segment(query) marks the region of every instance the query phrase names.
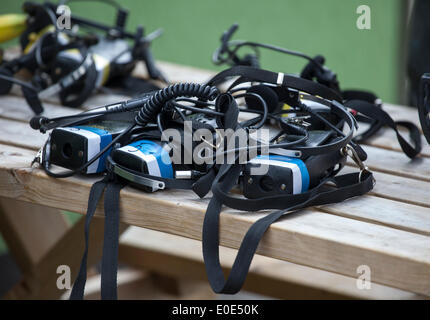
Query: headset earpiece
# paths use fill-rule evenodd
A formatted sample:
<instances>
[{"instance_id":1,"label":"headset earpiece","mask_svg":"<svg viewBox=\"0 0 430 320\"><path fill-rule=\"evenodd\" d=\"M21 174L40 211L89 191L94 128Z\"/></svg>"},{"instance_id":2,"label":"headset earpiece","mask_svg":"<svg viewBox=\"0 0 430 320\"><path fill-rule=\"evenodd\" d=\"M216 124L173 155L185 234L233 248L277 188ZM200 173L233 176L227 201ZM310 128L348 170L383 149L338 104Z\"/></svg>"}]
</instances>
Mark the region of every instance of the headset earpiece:
<instances>
[{"instance_id":1,"label":"headset earpiece","mask_svg":"<svg viewBox=\"0 0 430 320\"><path fill-rule=\"evenodd\" d=\"M265 85L260 84L253 86L247 90L247 93L252 93L257 94L262 97L265 101L267 105L269 114L275 112L279 105L279 98L275 91L271 88ZM249 109L259 110L264 111L260 101L256 97L248 96L244 98Z\"/></svg>"},{"instance_id":2,"label":"headset earpiece","mask_svg":"<svg viewBox=\"0 0 430 320\"><path fill-rule=\"evenodd\" d=\"M312 59L315 61L309 61L303 69L300 75L300 77L312 81L316 74L318 66L315 63L315 62L322 66L325 62L325 58L323 56L319 55L318 55Z\"/></svg>"},{"instance_id":3,"label":"headset earpiece","mask_svg":"<svg viewBox=\"0 0 430 320\"><path fill-rule=\"evenodd\" d=\"M258 58L257 55L253 54L246 54L243 59L241 59L240 65L243 65L252 67L256 68L260 68L260 63Z\"/></svg>"},{"instance_id":4,"label":"headset earpiece","mask_svg":"<svg viewBox=\"0 0 430 320\"><path fill-rule=\"evenodd\" d=\"M324 67L325 59L322 55L318 55L312 59L314 60L311 61L305 66L300 75L303 78L311 81L315 78L317 82L322 84L336 91L340 91L338 82L336 74L329 69Z\"/></svg>"}]
</instances>

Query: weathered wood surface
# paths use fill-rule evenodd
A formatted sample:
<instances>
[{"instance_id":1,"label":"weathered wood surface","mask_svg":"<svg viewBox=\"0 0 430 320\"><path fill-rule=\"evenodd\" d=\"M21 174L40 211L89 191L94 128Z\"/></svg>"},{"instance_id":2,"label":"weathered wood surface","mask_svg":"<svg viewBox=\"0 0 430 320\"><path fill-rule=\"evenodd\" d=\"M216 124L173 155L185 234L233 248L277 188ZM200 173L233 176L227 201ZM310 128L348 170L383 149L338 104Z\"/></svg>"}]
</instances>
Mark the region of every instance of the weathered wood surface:
<instances>
[{"instance_id":1,"label":"weathered wood surface","mask_svg":"<svg viewBox=\"0 0 430 320\"><path fill-rule=\"evenodd\" d=\"M307 209L288 215L270 228L257 250L260 254L319 268L350 276L356 276L356 267L363 264L371 267L373 281L422 294L428 294L430 275L430 249L428 236L385 226L384 223L371 223L353 219L327 213L314 209ZM190 192L176 190L146 194L128 187L121 192L121 216L124 223L175 234L201 240L201 228L207 200L200 200ZM21 200L81 213L85 213L88 193L94 178L51 179L39 170L26 168L31 157L27 156L17 148L4 146L8 154L14 154L11 164L0 156L0 195L17 198ZM244 213L226 209L221 215L221 244L229 247L238 248L244 234L251 224L265 213ZM96 214L103 215L102 205ZM395 210L395 201L390 210Z\"/></svg>"},{"instance_id":2,"label":"weathered wood surface","mask_svg":"<svg viewBox=\"0 0 430 320\"><path fill-rule=\"evenodd\" d=\"M35 265L41 261L43 257L58 241L68 230L69 225L64 216L59 214L59 210L16 200L8 198L0 198L0 232L8 244L9 250L14 257L22 273L27 272ZM39 232L50 226L56 226L47 232Z\"/></svg>"},{"instance_id":3,"label":"weathered wood surface","mask_svg":"<svg viewBox=\"0 0 430 320\"><path fill-rule=\"evenodd\" d=\"M57 287L57 279L59 275L57 271L58 266L64 265L70 267L71 279L75 279L78 273L84 247L84 231L85 219L81 218L78 222L71 227L69 231L63 234L58 240L43 256L39 261L24 272L21 281L9 291L4 298L9 299L59 299L65 291ZM87 265L92 266L100 260L102 253L104 223L103 219L97 217L93 221L89 238L89 247ZM128 226L121 224L120 229L121 234ZM56 224L50 224L46 227L54 227ZM31 215L31 212L27 212L26 215ZM49 233L49 230L44 231Z\"/></svg>"},{"instance_id":4,"label":"weathered wood surface","mask_svg":"<svg viewBox=\"0 0 430 320\"><path fill-rule=\"evenodd\" d=\"M357 288L356 278L348 277L267 257L256 255L254 259L243 290L271 297L282 299L399 299L421 299L423 296L373 283L370 290L361 290ZM177 278L208 282L202 255L202 247L200 241L185 238L165 233L137 227L131 227L121 236L120 243L119 256L120 262L129 266L141 268ZM226 272L230 272L237 250L221 247L220 254L223 267Z\"/></svg>"},{"instance_id":5,"label":"weathered wood surface","mask_svg":"<svg viewBox=\"0 0 430 320\"><path fill-rule=\"evenodd\" d=\"M425 146L423 156L411 162L401 151L391 131L385 130L364 147L369 157L367 164L375 173L377 184L371 194L339 204L304 210L290 214L272 226L263 239L258 249L259 254L325 270L356 278L356 270L359 265L368 265L372 271L372 281L420 294L430 295L430 225L428 221L430 202L427 189L430 185L429 147ZM0 196L82 213L86 211L88 191L95 178L77 177L60 180L49 178L41 170L29 168L29 164L46 137L30 129L26 122L30 117L22 98L10 95L0 98L0 110L9 108L11 112L1 111L0 119ZM191 192L173 190L147 194L128 187L121 192L121 213L123 222L134 225L201 240L201 225L208 199L201 200ZM221 245L237 249L245 232L254 221L265 213L245 213L225 209L221 215ZM188 79L192 81L205 81L213 73L204 71L190 72L188 68L162 63L163 68L173 81ZM418 123L416 111L410 108L389 105L385 107L396 120L411 120ZM71 112L68 108L51 106L58 115ZM99 94L95 99L99 105L112 101ZM355 170L350 162L344 172ZM103 207L99 207L97 215L102 214Z\"/></svg>"}]
</instances>

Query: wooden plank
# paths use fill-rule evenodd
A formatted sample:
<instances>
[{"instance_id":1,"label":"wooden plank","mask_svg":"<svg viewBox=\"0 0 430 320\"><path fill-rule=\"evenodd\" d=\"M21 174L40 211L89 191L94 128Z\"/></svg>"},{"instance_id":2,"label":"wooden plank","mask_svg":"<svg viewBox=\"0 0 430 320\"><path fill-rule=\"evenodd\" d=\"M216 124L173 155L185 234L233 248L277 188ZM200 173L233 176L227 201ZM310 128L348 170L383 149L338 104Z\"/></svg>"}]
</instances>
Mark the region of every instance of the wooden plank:
<instances>
[{"instance_id":1,"label":"wooden plank","mask_svg":"<svg viewBox=\"0 0 430 320\"><path fill-rule=\"evenodd\" d=\"M24 98L20 96L10 95L0 96L0 117L4 119L9 119L19 121L28 122L34 116L33 112L27 104ZM44 108L45 110L43 114L51 118L61 116L75 114L83 111L78 109L64 107L53 104L48 103L44 103Z\"/></svg>"},{"instance_id":2,"label":"wooden plank","mask_svg":"<svg viewBox=\"0 0 430 320\"><path fill-rule=\"evenodd\" d=\"M80 219L57 243L45 256L41 261L28 272L24 274L22 280L10 291L6 295L5 299L58 299L64 292L64 290L59 290L56 285L56 281L59 275L56 273L58 265L66 265L70 267L72 278L74 280L79 269L80 260L83 250L84 219ZM100 259L103 233L103 220L99 218L93 220L90 237L90 250L88 264L90 266Z\"/></svg>"},{"instance_id":3,"label":"wooden plank","mask_svg":"<svg viewBox=\"0 0 430 320\"><path fill-rule=\"evenodd\" d=\"M369 194L384 198L424 207L430 208L430 200L428 196L428 191L429 183L425 181L379 172L374 172L374 176L376 180L376 184L373 190ZM356 172L358 168L346 166L342 171L342 173ZM393 209L395 212L395 205L393 205Z\"/></svg>"},{"instance_id":4,"label":"wooden plank","mask_svg":"<svg viewBox=\"0 0 430 320\"><path fill-rule=\"evenodd\" d=\"M382 149L371 146L362 146L364 150L368 154L368 158L365 163L370 169L374 171L386 173L397 176L430 182L430 158L418 157L412 160L410 159L404 154L402 152ZM347 159L349 164L355 163L351 159Z\"/></svg>"},{"instance_id":5,"label":"wooden plank","mask_svg":"<svg viewBox=\"0 0 430 320\"><path fill-rule=\"evenodd\" d=\"M260 254L322 269L354 277L358 265L370 265L373 281L409 291L426 295L430 295L430 238L426 236L324 213L309 209L289 215L272 226L265 236L258 249ZM190 192L174 190L149 194L127 187L121 193L121 214L123 223L139 226L201 240L201 228L207 200L201 200ZM86 211L88 191L95 178L86 178L51 179L39 170L24 168L29 158L16 156L12 162L0 156L0 196L16 198L26 201L81 213ZM240 213L233 210L225 210L221 215L220 241L223 246L238 248L244 234L253 222L265 213ZM103 208L99 206L97 215L101 215ZM420 180L414 182L426 184Z\"/></svg>"},{"instance_id":6,"label":"wooden plank","mask_svg":"<svg viewBox=\"0 0 430 320\"><path fill-rule=\"evenodd\" d=\"M148 272L132 270L123 270L121 268L118 272L118 300L146 300L173 299L188 300L203 299L207 300L216 298L216 294L213 293L207 283L198 282L192 281L192 282L182 279L174 279L177 283L177 292L166 292L160 285L159 278ZM100 286L101 276L97 275L88 279L86 287L85 300L100 299ZM62 299L68 299L69 294L62 296Z\"/></svg>"},{"instance_id":7,"label":"wooden plank","mask_svg":"<svg viewBox=\"0 0 430 320\"><path fill-rule=\"evenodd\" d=\"M38 150L45 142L48 137L48 134L42 134L38 131L34 130L26 123L16 121L1 119L0 117L0 143L34 150Z\"/></svg>"},{"instance_id":8,"label":"wooden plank","mask_svg":"<svg viewBox=\"0 0 430 320\"><path fill-rule=\"evenodd\" d=\"M0 198L0 231L6 242L10 251L22 272L28 271L42 259L42 258L68 230L69 226L63 215L59 215L59 210L12 199L4 198Z\"/></svg>"},{"instance_id":9,"label":"wooden plank","mask_svg":"<svg viewBox=\"0 0 430 320\"><path fill-rule=\"evenodd\" d=\"M382 149L398 151L403 153L399 144L395 133L393 130L386 128L382 129L382 134L379 134L373 137L364 143L364 145L370 145ZM421 139L422 143L422 150L419 157L430 157L430 146L422 135ZM407 134L403 134L403 137L408 140Z\"/></svg>"},{"instance_id":10,"label":"wooden plank","mask_svg":"<svg viewBox=\"0 0 430 320\"><path fill-rule=\"evenodd\" d=\"M366 195L364 196L350 199L340 203L319 207L319 209L325 212L363 221L386 226L397 229L430 236L430 220L429 218L430 212L428 208L392 200L375 196Z\"/></svg>"},{"instance_id":11,"label":"wooden plank","mask_svg":"<svg viewBox=\"0 0 430 320\"><path fill-rule=\"evenodd\" d=\"M361 290L357 288L356 283L357 279L270 258L256 255L253 260L250 271L245 282L243 290L280 299L414 299L423 298L412 293L376 284L372 284L371 290ZM119 256L120 261L130 266L141 268L145 270L152 271L183 279L207 281L207 278L201 252L202 250L200 241L189 239L152 230L135 227L131 227L121 236ZM221 247L220 255L224 271L229 272L237 251L229 248Z\"/></svg>"},{"instance_id":12,"label":"wooden plank","mask_svg":"<svg viewBox=\"0 0 430 320\"><path fill-rule=\"evenodd\" d=\"M64 294L64 289L59 289L56 284L59 276L57 273L58 266L65 265L70 268L72 282L76 278L79 268L84 248L84 229L85 219L81 218L44 256L42 260L27 273L23 277L19 284L12 289L6 296L7 299L57 299ZM100 260L102 252L103 239L104 235L104 219L96 216L92 221L89 239L88 268ZM127 227L121 223L120 230L121 234ZM45 232L50 231L45 229Z\"/></svg>"},{"instance_id":13,"label":"wooden plank","mask_svg":"<svg viewBox=\"0 0 430 320\"><path fill-rule=\"evenodd\" d=\"M364 210L360 201L351 200L339 204L326 206L334 210L320 209L326 212L364 221L371 222L421 234L428 234L429 230L429 224L426 218L428 208L419 206L423 201L415 205L411 205L409 197L402 197L403 192L399 192L401 181L397 188L390 185L391 189L385 192L386 188L380 188L379 185L387 182L381 182L378 177L374 194L378 196L366 196L363 200L365 199L366 209L368 206L372 210ZM19 156L11 159L11 168L22 166L25 169L34 157L34 151L16 149L8 147L9 151L5 151L4 156L8 158L17 153ZM423 199L427 199L425 188L422 191L417 193L417 197ZM384 199L379 197L385 197L392 196L393 189L395 191L395 204L390 200ZM351 168L344 168L345 172L357 170ZM393 210L397 211L395 215L390 212ZM407 179L409 184L414 183ZM376 173L377 178L380 173ZM338 205L341 209L337 210ZM402 201L407 203L399 202Z\"/></svg>"}]
</instances>

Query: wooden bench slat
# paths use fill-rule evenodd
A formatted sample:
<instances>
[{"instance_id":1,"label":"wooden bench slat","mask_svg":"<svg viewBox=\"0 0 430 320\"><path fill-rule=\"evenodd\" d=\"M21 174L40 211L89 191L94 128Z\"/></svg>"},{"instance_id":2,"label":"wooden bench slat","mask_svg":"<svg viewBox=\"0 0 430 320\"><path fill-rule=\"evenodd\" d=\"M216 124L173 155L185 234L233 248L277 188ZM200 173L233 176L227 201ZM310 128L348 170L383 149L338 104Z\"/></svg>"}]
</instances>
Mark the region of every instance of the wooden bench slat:
<instances>
[{"instance_id":1,"label":"wooden bench slat","mask_svg":"<svg viewBox=\"0 0 430 320\"><path fill-rule=\"evenodd\" d=\"M381 172L376 172L377 183L373 194L377 196L427 207L430 205L425 189L425 185L423 181L428 179L429 173L429 159L418 159L412 162L399 152L383 150L372 147L365 146L364 148L369 152L369 159L366 163L373 169L381 170L385 170L383 161L381 164L381 159L387 159L387 168L394 167L389 170L392 173L384 180L380 181L379 176ZM0 142L30 148L37 150L44 142L47 137L33 130L26 124L18 122L14 123L0 119ZM415 230L419 233L426 233L427 227L426 223L407 223L402 227L401 219L406 218L400 215L399 220L390 218L379 221L381 217L372 217L372 212L363 211L362 215L350 214L354 211L354 206L348 209L348 201L347 205L343 208L344 216L358 219L367 219L376 223L387 224L393 227L408 230ZM402 177L394 176L397 172L404 175L423 180L414 182L413 180L406 178L401 182L411 185L419 184L422 188L416 192L412 192L414 197L410 198L399 185L392 185L389 181L392 179L402 180ZM381 202L370 197L368 201L374 201L380 204ZM385 205L381 205L379 212L384 212ZM421 216L419 213L416 218L418 222ZM35 155L34 151L31 155L31 160ZM13 136L13 141L6 138ZM394 205L402 206L402 202ZM409 208L415 210L415 205ZM341 214L335 210L334 214ZM388 189L384 185L389 185ZM345 168L346 171L351 169ZM417 166L414 162L418 162ZM396 190L395 194L392 190ZM409 221L408 217L405 221Z\"/></svg>"},{"instance_id":2,"label":"wooden bench slat","mask_svg":"<svg viewBox=\"0 0 430 320\"><path fill-rule=\"evenodd\" d=\"M347 298L370 299L418 299L423 297L407 292L373 283L370 290L361 290L356 287L357 278L348 277L267 257L256 255L253 260L248 276L243 288L245 290L281 299L343 299ZM200 241L185 238L152 230L136 227L130 227L121 237L120 241L119 258L122 263L147 270L151 270L171 276L182 278L207 281L202 254L202 245ZM234 260L237 250L221 247L220 252L221 261L224 269L229 270Z\"/></svg>"},{"instance_id":3,"label":"wooden bench slat","mask_svg":"<svg viewBox=\"0 0 430 320\"><path fill-rule=\"evenodd\" d=\"M320 209L326 212L373 223L385 225L403 230L422 234L429 235L430 231L430 219L428 219L428 208L417 205L409 204L411 200L407 197L402 199L405 203L399 201L387 200L387 194L391 195L390 191L381 193L379 189L386 191L384 187L379 188L379 185L383 183L378 178L374 194L379 196L366 196L346 201L342 203L321 207ZM13 158L14 151L6 152L5 156L9 157L10 169L19 165L13 161L21 160L21 167L28 167L29 163L36 153L29 150L15 149L24 155L24 157ZM399 193L403 190L399 187L394 194L397 195L395 200L399 200ZM401 186L401 183L396 185Z\"/></svg>"},{"instance_id":4,"label":"wooden bench slat","mask_svg":"<svg viewBox=\"0 0 430 320\"><path fill-rule=\"evenodd\" d=\"M34 116L34 113L27 104L24 98L20 96L10 95L5 96L0 96L0 117L3 119L9 119L18 121L27 122ZM59 106L55 104L48 103L44 103L44 114L51 118L67 115L71 115L81 112L83 110Z\"/></svg>"},{"instance_id":5,"label":"wooden bench slat","mask_svg":"<svg viewBox=\"0 0 430 320\"><path fill-rule=\"evenodd\" d=\"M263 239L258 250L260 254L322 269L350 276L356 276L356 268L360 265L369 265L372 271L372 281L426 295L430 295L430 237L320 212L313 209L309 209L291 214L272 226ZM125 223L201 240L201 228L207 201L200 200L191 193L177 190L147 194L128 187L121 192L121 219ZM51 179L39 170L23 169L28 164L28 157L15 155L11 163L0 154L0 196L18 198L22 200L85 214L89 189L95 179L87 178ZM244 234L257 218L262 217L265 213L238 213L230 209L224 211L221 215L220 241L223 246L238 248ZM97 214L102 215L103 207L99 206Z\"/></svg>"},{"instance_id":6,"label":"wooden bench slat","mask_svg":"<svg viewBox=\"0 0 430 320\"><path fill-rule=\"evenodd\" d=\"M0 118L0 143L29 149L34 150L38 150L45 142L48 137L48 134L42 134L37 131L32 129L28 123L13 121Z\"/></svg>"},{"instance_id":7,"label":"wooden bench slat","mask_svg":"<svg viewBox=\"0 0 430 320\"><path fill-rule=\"evenodd\" d=\"M371 170L390 174L430 182L430 158L418 157L412 160L406 156L403 152L388 150L366 145L362 146L368 157L365 163ZM354 164L353 160L348 158L348 164Z\"/></svg>"},{"instance_id":8,"label":"wooden bench slat","mask_svg":"<svg viewBox=\"0 0 430 320\"><path fill-rule=\"evenodd\" d=\"M403 153L399 144L395 133L393 130L384 128L382 129L382 133L375 136L366 141L363 145L368 145L382 149L387 150L391 150L398 151ZM430 158L430 145L426 141L423 135L421 135L422 146L422 150L419 157L423 157ZM408 137L406 133L401 135L408 141Z\"/></svg>"},{"instance_id":9,"label":"wooden bench slat","mask_svg":"<svg viewBox=\"0 0 430 320\"><path fill-rule=\"evenodd\" d=\"M341 216L387 226L398 229L430 236L430 218L429 220L430 211L428 208L388 199L370 195L363 195L365 196L349 199L341 203L317 207L321 210L328 213L337 214Z\"/></svg>"},{"instance_id":10,"label":"wooden bench slat","mask_svg":"<svg viewBox=\"0 0 430 320\"><path fill-rule=\"evenodd\" d=\"M376 184L373 190L369 194L393 200L430 208L430 199L428 196L428 189L429 183L425 181L388 174L376 171L374 171L374 176L376 180ZM358 168L347 166L342 171L342 173L356 172Z\"/></svg>"}]
</instances>

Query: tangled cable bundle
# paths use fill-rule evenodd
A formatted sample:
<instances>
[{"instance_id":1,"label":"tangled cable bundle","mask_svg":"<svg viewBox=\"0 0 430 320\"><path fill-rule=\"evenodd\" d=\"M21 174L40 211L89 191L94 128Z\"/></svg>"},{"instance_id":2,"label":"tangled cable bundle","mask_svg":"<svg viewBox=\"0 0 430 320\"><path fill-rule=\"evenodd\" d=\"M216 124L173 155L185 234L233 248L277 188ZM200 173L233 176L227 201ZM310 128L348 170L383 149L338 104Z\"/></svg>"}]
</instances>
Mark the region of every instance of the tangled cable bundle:
<instances>
[{"instance_id":1,"label":"tangled cable bundle","mask_svg":"<svg viewBox=\"0 0 430 320\"><path fill-rule=\"evenodd\" d=\"M205 85L193 83L178 83L167 87L158 91L147 101L143 105L136 116L135 119L136 124L142 126L146 126L146 124L155 120L157 115L159 114L166 103L170 100L179 97L196 97L203 100L214 100L219 93L219 89L214 86Z\"/></svg>"}]
</instances>

